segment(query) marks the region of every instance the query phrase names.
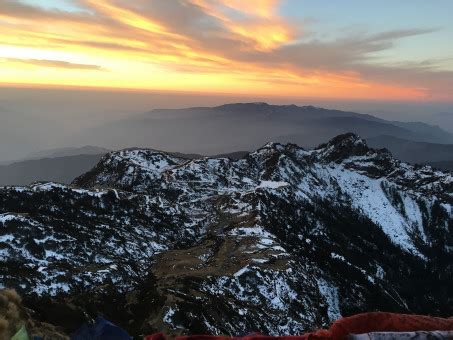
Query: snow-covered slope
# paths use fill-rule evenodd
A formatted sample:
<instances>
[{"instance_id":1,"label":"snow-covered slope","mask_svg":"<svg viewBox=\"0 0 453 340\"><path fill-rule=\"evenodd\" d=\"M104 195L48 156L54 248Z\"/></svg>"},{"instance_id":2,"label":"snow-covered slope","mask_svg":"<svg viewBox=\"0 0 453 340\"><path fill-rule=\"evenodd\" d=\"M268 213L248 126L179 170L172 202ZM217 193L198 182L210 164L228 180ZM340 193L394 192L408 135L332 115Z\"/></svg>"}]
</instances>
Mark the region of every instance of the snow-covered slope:
<instances>
[{"instance_id":1,"label":"snow-covered slope","mask_svg":"<svg viewBox=\"0 0 453 340\"><path fill-rule=\"evenodd\" d=\"M453 241L452 230L453 176L427 167L419 168L396 161L386 150L372 150L356 135L346 133L309 152L292 144L285 145L270 143L240 160L207 158L190 160L151 150L125 150L107 154L93 170L75 180L71 187L49 183L17 188L0 188L0 258L4 268L0 272L0 284L20 289L36 305L48 295L59 301L70 301L86 313L103 312L136 334L158 330L181 333L245 334L253 330L269 334L295 334L326 325L339 316L367 310L387 310L447 315L452 313L452 286ZM103 299L116 302L108 305L97 302Z\"/></svg>"}]
</instances>

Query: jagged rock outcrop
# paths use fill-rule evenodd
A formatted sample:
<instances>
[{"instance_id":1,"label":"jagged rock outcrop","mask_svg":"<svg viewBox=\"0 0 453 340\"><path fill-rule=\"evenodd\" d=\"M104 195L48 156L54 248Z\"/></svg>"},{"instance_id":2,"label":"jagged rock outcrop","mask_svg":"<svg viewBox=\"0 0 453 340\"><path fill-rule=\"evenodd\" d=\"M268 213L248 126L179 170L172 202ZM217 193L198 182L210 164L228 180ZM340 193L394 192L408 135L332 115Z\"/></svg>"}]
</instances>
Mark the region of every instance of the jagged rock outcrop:
<instances>
[{"instance_id":1,"label":"jagged rock outcrop","mask_svg":"<svg viewBox=\"0 0 453 340\"><path fill-rule=\"evenodd\" d=\"M357 135L345 134L309 152L292 144L285 145L270 143L240 160L206 158L190 160L151 150L125 150L107 154L93 170L75 180L71 186L46 183L0 189L0 283L18 289L33 308L38 309L42 300L54 306L70 302L72 310L84 315L105 314L134 334L156 331L171 333L204 333L237 335L255 331L273 335L296 334L327 325L338 317L364 311L381 310L432 314L444 316L453 314L453 222L451 209L453 201L453 176L429 167L416 167L394 160L388 151L370 149Z\"/></svg>"}]
</instances>

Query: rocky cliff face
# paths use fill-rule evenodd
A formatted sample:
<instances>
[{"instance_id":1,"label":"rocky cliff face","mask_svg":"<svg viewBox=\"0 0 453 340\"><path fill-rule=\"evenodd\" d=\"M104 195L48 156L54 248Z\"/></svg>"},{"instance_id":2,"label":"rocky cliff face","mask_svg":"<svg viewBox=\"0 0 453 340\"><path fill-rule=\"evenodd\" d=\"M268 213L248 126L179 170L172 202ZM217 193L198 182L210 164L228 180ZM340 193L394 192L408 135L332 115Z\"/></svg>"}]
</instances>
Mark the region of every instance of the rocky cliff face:
<instances>
[{"instance_id":1,"label":"rocky cliff face","mask_svg":"<svg viewBox=\"0 0 453 340\"><path fill-rule=\"evenodd\" d=\"M157 330L169 333L205 333L238 335L256 331L272 335L296 334L327 325L338 317L364 311L380 310L445 315L453 315L453 176L427 167L417 168L393 159L388 151L371 149L356 135L346 133L313 150L307 151L295 145L269 144L239 160L205 158L190 160L155 151L135 149L110 153L92 170L74 181L71 186L48 183L0 189L0 283L4 286L16 288L26 297L25 301L46 321L60 324L70 331L72 326L54 315L68 313L74 320L102 313L137 335Z\"/></svg>"}]
</instances>

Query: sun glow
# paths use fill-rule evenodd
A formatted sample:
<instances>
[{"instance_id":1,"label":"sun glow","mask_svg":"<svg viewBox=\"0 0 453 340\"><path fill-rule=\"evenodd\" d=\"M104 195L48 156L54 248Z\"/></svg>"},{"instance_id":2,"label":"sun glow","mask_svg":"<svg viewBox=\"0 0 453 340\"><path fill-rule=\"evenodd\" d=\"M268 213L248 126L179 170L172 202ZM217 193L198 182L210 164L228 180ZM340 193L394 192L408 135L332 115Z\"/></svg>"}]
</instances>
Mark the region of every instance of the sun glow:
<instances>
[{"instance_id":1,"label":"sun glow","mask_svg":"<svg viewBox=\"0 0 453 340\"><path fill-rule=\"evenodd\" d=\"M213 93L238 93L282 96L286 95L343 98L421 99L429 95L429 87L390 80L369 79L365 73L351 69L347 61L334 69L319 62L311 50L313 43L300 46L299 58L289 58L288 49L296 46L303 37L297 34L302 29L286 21L278 12L280 2L276 0L257 1L215 0L188 0L176 3L167 3L148 7L153 3L141 0L132 3L122 0L79 0L78 4L85 9L80 12L43 9L11 1L0 2L0 27L2 31L0 38L0 83L7 84L12 83L166 90L186 90ZM339 49L327 53L341 53L340 58L349 54ZM174 18L168 14L171 9L178 15ZM318 59L322 61L326 56L320 54ZM360 68L368 70L365 63ZM189 10L192 16L186 15Z\"/></svg>"}]
</instances>

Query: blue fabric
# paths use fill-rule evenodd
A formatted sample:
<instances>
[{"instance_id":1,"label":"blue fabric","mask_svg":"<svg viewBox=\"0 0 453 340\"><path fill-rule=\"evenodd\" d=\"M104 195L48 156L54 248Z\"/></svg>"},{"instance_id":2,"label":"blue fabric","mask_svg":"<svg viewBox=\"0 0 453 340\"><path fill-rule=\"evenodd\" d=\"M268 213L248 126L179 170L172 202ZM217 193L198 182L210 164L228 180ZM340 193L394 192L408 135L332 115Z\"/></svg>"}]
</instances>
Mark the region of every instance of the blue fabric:
<instances>
[{"instance_id":1,"label":"blue fabric","mask_svg":"<svg viewBox=\"0 0 453 340\"><path fill-rule=\"evenodd\" d=\"M71 336L71 340L130 340L131 338L124 330L105 319L101 317L98 317L93 325L85 324Z\"/></svg>"}]
</instances>

